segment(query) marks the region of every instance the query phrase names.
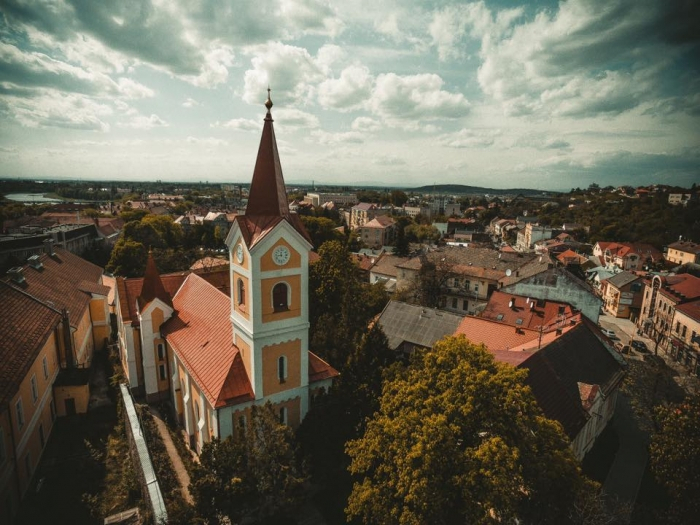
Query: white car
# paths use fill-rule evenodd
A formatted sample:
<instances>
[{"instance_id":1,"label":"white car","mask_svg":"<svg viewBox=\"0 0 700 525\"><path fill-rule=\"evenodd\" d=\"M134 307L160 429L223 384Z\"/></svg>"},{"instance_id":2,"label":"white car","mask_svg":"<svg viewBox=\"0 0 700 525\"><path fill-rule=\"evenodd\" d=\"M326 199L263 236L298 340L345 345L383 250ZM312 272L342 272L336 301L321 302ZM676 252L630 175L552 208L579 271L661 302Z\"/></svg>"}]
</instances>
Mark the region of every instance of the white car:
<instances>
[{"instance_id":1,"label":"white car","mask_svg":"<svg viewBox=\"0 0 700 525\"><path fill-rule=\"evenodd\" d=\"M612 339L616 338L616 335L614 331L609 329L603 328L601 328L601 332L608 337Z\"/></svg>"}]
</instances>

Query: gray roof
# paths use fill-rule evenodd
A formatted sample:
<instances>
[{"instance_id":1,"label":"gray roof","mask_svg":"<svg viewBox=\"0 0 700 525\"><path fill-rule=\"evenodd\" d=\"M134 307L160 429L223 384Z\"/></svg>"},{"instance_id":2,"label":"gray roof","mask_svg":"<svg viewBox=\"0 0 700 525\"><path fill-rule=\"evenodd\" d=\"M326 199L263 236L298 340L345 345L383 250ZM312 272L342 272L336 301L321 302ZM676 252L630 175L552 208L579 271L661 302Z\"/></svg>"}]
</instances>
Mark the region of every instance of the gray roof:
<instances>
[{"instance_id":1,"label":"gray roof","mask_svg":"<svg viewBox=\"0 0 700 525\"><path fill-rule=\"evenodd\" d=\"M418 306L396 301L390 301L381 314L378 321L388 339L390 349L396 349L405 341L428 348L432 347L436 341L448 335L454 334L464 316L436 309Z\"/></svg>"},{"instance_id":2,"label":"gray roof","mask_svg":"<svg viewBox=\"0 0 700 525\"><path fill-rule=\"evenodd\" d=\"M630 272L624 271L619 273L618 273L613 276L608 278L608 282L618 288L621 288L634 281L640 279L638 276Z\"/></svg>"}]
</instances>

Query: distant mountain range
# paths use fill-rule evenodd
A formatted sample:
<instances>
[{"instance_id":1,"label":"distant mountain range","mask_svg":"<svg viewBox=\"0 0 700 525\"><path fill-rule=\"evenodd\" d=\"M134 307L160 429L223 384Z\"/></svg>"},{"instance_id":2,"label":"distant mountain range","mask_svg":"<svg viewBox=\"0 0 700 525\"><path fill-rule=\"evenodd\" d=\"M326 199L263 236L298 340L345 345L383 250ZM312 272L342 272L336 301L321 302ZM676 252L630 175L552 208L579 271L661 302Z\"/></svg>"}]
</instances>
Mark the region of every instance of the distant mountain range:
<instances>
[{"instance_id":1,"label":"distant mountain range","mask_svg":"<svg viewBox=\"0 0 700 525\"><path fill-rule=\"evenodd\" d=\"M477 187L457 184L438 184L436 185L427 185L415 188L411 188L409 191L420 193L454 194L499 195L516 195L521 194L524 196L529 196L554 195L562 192L546 191L535 189L498 189Z\"/></svg>"}]
</instances>

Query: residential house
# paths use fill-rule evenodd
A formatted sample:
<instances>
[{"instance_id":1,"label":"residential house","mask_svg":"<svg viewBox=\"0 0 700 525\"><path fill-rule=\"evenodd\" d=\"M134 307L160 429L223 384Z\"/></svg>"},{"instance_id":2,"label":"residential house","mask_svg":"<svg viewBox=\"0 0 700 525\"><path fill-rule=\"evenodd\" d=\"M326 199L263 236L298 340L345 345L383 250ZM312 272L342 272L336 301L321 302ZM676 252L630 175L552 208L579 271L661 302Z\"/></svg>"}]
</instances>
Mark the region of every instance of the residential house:
<instances>
[{"instance_id":1,"label":"residential house","mask_svg":"<svg viewBox=\"0 0 700 525\"><path fill-rule=\"evenodd\" d=\"M691 374L700 377L700 299L686 303L677 305L675 310L672 327L670 335L670 350L672 358L677 362L681 363Z\"/></svg>"},{"instance_id":2,"label":"residential house","mask_svg":"<svg viewBox=\"0 0 700 525\"><path fill-rule=\"evenodd\" d=\"M329 388L338 372L308 350L308 268L311 250L310 239L299 217L289 211L270 109L272 104L268 97L266 115L245 214L237 216L225 242L229 250L231 293L226 295L205 280L206 274L192 273L183 277L179 285L160 277L150 258L144 279L131 285L141 290L127 295L136 299L127 305L128 319L132 325L138 320L140 342L129 377L132 388L142 386L147 399L166 398L170 400L177 418L184 428L192 449L199 453L204 444L215 438L224 439L249 420L251 407L271 402L281 422L296 428L308 411L311 398L320 390ZM129 279L123 282L128 291Z\"/></svg>"},{"instance_id":3,"label":"residential house","mask_svg":"<svg viewBox=\"0 0 700 525\"><path fill-rule=\"evenodd\" d=\"M375 217L380 214L380 207L376 204L372 203L359 203L351 208L350 224L350 228L354 229L358 229L366 223L370 221ZM386 210L381 212L382 213L386 214Z\"/></svg>"},{"instance_id":4,"label":"residential house","mask_svg":"<svg viewBox=\"0 0 700 525\"><path fill-rule=\"evenodd\" d=\"M676 311L679 306L700 301L700 279L690 274L678 274L665 276L655 275L649 280L645 281L644 295L641 313L637 325L642 331L656 343L655 351L659 349L671 354L678 351L679 346L672 344L675 323L679 323L680 319L676 320Z\"/></svg>"},{"instance_id":5,"label":"residential house","mask_svg":"<svg viewBox=\"0 0 700 525\"><path fill-rule=\"evenodd\" d=\"M594 245L593 255L599 257L604 261L605 265L613 265L623 270L633 271L634 270L642 270L644 266L651 264L660 262L662 259L662 253L651 245L642 243L628 243L606 242L600 241Z\"/></svg>"},{"instance_id":6,"label":"residential house","mask_svg":"<svg viewBox=\"0 0 700 525\"><path fill-rule=\"evenodd\" d=\"M553 268L534 275L529 276L501 289L502 292L538 299L569 303L594 323L597 324L602 303L601 299L596 296L585 282L575 276L564 268Z\"/></svg>"},{"instance_id":7,"label":"residential house","mask_svg":"<svg viewBox=\"0 0 700 525\"><path fill-rule=\"evenodd\" d=\"M444 208L444 215L448 217L455 216L459 217L461 214L460 203L445 203Z\"/></svg>"},{"instance_id":8,"label":"residential house","mask_svg":"<svg viewBox=\"0 0 700 525\"><path fill-rule=\"evenodd\" d=\"M465 317L454 335L463 335L475 344L484 344L497 360L528 371L526 382L546 417L560 422L571 442L572 452L581 461L613 417L619 386L624 375L623 364L600 333L598 328L579 313L575 313L565 306L561 315L562 307L557 304L552 322L538 328L526 328L518 324L518 316L512 324L511 306L501 304L500 309L504 317L501 321L477 317ZM519 304L524 301L524 308L520 315L528 314L527 301L511 299ZM535 317L537 322L544 319Z\"/></svg>"},{"instance_id":9,"label":"residential house","mask_svg":"<svg viewBox=\"0 0 700 525\"><path fill-rule=\"evenodd\" d=\"M421 256L412 258L398 265L397 280L397 290L405 290L410 288L418 277L422 264L431 263L435 266L440 282L440 308L459 313L475 313L482 309L493 291L548 269L552 261L546 256L537 256L533 254L505 253L488 248L447 246Z\"/></svg>"},{"instance_id":10,"label":"residential house","mask_svg":"<svg viewBox=\"0 0 700 525\"><path fill-rule=\"evenodd\" d=\"M394 220L387 216L378 216L365 223L359 228L360 236L360 240L367 246L373 248L378 248L385 245L391 244L395 238L397 226Z\"/></svg>"},{"instance_id":11,"label":"residential house","mask_svg":"<svg viewBox=\"0 0 700 525\"><path fill-rule=\"evenodd\" d=\"M516 249L522 252L526 252L534 249L534 244L538 241L552 238L554 230L550 227L538 224L538 223L527 222L522 230L518 232L516 245Z\"/></svg>"},{"instance_id":12,"label":"residential house","mask_svg":"<svg viewBox=\"0 0 700 525\"><path fill-rule=\"evenodd\" d=\"M391 300L386 306L377 320L387 338L389 348L404 355L408 355L417 349L427 349L432 347L436 341L454 333L461 322L464 316L437 309L429 308Z\"/></svg>"},{"instance_id":13,"label":"residential house","mask_svg":"<svg viewBox=\"0 0 700 525\"><path fill-rule=\"evenodd\" d=\"M399 271L398 266L408 261L410 258L395 256L388 253L383 253L375 259L369 270L369 281L372 285L377 282L382 282L391 294L397 289L397 278Z\"/></svg>"},{"instance_id":14,"label":"residential house","mask_svg":"<svg viewBox=\"0 0 700 525\"><path fill-rule=\"evenodd\" d=\"M407 216L415 219L419 215L430 218L431 216L431 208L427 206L415 206L403 205L403 214Z\"/></svg>"},{"instance_id":15,"label":"residential house","mask_svg":"<svg viewBox=\"0 0 700 525\"><path fill-rule=\"evenodd\" d=\"M700 244L689 241L684 241L680 240L667 246L667 252L665 257L668 262L679 265L688 264L696 264L700 263Z\"/></svg>"},{"instance_id":16,"label":"residential house","mask_svg":"<svg viewBox=\"0 0 700 525\"><path fill-rule=\"evenodd\" d=\"M0 302L3 314L0 324L0 459L0 523L11 523L23 496L32 484L40 460L52 430L56 417L87 411L89 396L88 376L95 346L102 349L109 334L108 288L101 283L102 269L58 247L49 253L33 256L28 265L13 268L6 279L0 281Z\"/></svg>"},{"instance_id":17,"label":"residential house","mask_svg":"<svg viewBox=\"0 0 700 525\"><path fill-rule=\"evenodd\" d=\"M322 206L327 203L333 203L337 206L342 207L357 204L357 198L356 194L329 193L309 192L304 196L304 201L309 202L312 206L317 207Z\"/></svg>"},{"instance_id":18,"label":"residential house","mask_svg":"<svg viewBox=\"0 0 700 525\"><path fill-rule=\"evenodd\" d=\"M616 318L629 318L634 322L638 316L641 309L644 287L642 278L635 274L627 271L622 271L602 281L601 285L601 294L605 310Z\"/></svg>"},{"instance_id":19,"label":"residential house","mask_svg":"<svg viewBox=\"0 0 700 525\"><path fill-rule=\"evenodd\" d=\"M668 198L668 203L675 206L680 205L686 206L693 198L693 194L689 193L669 193Z\"/></svg>"}]
</instances>

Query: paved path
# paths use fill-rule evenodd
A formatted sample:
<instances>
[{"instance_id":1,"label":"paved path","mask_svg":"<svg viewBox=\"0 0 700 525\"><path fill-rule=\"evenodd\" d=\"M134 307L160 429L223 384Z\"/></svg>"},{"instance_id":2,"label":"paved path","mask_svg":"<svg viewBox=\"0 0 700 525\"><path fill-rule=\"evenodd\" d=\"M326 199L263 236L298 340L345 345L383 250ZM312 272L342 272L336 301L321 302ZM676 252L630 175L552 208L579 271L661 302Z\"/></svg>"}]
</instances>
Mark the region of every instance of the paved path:
<instances>
[{"instance_id":1,"label":"paved path","mask_svg":"<svg viewBox=\"0 0 700 525\"><path fill-rule=\"evenodd\" d=\"M173 442L169 431L166 425L157 409L149 405L149 410L152 415L172 463L175 472L180 484L183 497L188 504L193 504L193 499L188 489L190 482L190 477L185 467Z\"/></svg>"},{"instance_id":2,"label":"paved path","mask_svg":"<svg viewBox=\"0 0 700 525\"><path fill-rule=\"evenodd\" d=\"M604 491L608 494L617 496L621 501L635 503L639 489L646 467L648 456L647 452L648 440L648 435L638 426L627 397L620 393L618 398L614 417L612 422L619 439L619 448L603 486Z\"/></svg>"}]
</instances>

